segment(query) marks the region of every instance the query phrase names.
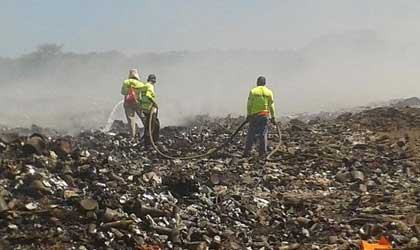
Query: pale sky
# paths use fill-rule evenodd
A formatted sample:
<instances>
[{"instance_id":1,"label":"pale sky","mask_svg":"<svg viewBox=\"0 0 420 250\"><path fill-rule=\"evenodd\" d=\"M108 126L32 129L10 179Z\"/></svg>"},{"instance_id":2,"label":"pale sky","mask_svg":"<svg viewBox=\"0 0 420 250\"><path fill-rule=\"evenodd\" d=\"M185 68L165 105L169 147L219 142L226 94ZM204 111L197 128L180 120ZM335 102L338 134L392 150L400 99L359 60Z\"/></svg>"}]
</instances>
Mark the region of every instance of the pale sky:
<instances>
[{"instance_id":1,"label":"pale sky","mask_svg":"<svg viewBox=\"0 0 420 250\"><path fill-rule=\"evenodd\" d=\"M16 60L10 65L4 59L0 77L0 122L5 120L14 126L36 123L44 126L73 127L63 116L94 113L89 119L76 120L76 128L82 121L93 126L101 125L103 117L121 98L120 85L130 67L139 67L144 75L154 73L158 75L157 90L162 124L176 124L191 115L203 114L220 115L245 113L247 95L258 75L265 75L275 96L278 113L315 112L365 105L373 102L420 95L419 73L420 63L420 0L183 0L0 0L0 57L18 57L34 51L39 44L52 43L63 45L65 52L87 53L116 50L131 55L144 52L197 51L212 49L235 49L235 51L190 53L183 59L161 63L142 60L140 54L133 62L119 55L110 60L92 55L83 64L71 57L64 57L53 65L47 63L36 67L24 60ZM159 58L171 58L166 53ZM10 102L18 104L10 108ZM16 114L23 116L21 122Z\"/></svg>"},{"instance_id":2,"label":"pale sky","mask_svg":"<svg viewBox=\"0 0 420 250\"><path fill-rule=\"evenodd\" d=\"M0 0L0 29L2 33L0 45L0 57L14 57L33 51L37 45L45 43L56 43L64 45L65 51L83 52L117 50L128 53L155 52L177 50L200 50L213 48L224 49L240 48L253 49L297 49L305 46L313 40L323 35L364 30L372 30L388 41L411 46L417 46L420 32L420 1L416 0L249 0L206 1L202 0L134 0L121 1L111 0Z\"/></svg>"}]
</instances>

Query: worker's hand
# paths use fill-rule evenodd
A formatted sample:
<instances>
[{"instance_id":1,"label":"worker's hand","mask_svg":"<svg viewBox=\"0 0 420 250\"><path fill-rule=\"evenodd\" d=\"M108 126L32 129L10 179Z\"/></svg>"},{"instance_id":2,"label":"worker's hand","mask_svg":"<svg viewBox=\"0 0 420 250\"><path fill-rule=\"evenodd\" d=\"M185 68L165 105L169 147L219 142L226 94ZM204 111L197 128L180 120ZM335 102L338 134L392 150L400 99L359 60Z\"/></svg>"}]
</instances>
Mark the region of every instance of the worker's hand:
<instances>
[{"instance_id":1,"label":"worker's hand","mask_svg":"<svg viewBox=\"0 0 420 250\"><path fill-rule=\"evenodd\" d=\"M273 117L272 116L271 121L273 124L273 125L277 125L275 117Z\"/></svg>"}]
</instances>

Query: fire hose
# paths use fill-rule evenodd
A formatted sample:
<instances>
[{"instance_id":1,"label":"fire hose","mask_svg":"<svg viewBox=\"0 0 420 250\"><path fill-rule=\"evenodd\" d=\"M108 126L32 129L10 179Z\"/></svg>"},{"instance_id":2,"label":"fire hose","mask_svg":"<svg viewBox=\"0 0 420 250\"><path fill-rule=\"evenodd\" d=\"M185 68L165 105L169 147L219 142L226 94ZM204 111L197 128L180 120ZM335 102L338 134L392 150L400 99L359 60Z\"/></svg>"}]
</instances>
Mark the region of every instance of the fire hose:
<instances>
[{"instance_id":1,"label":"fire hose","mask_svg":"<svg viewBox=\"0 0 420 250\"><path fill-rule=\"evenodd\" d=\"M205 153L190 156L182 157L171 156L160 151L155 142L153 136L153 127L152 125L153 121L152 117L157 111L154 107L149 114L148 125L148 134L152 147L158 154L167 159L178 160L189 160L207 157L216 152L220 150L228 145L232 142L234 138L245 125L249 122L248 119L242 122L232 134L226 142L216 147L212 148ZM276 123L277 132L280 140L278 144L274 150L267 156L267 161L277 161L274 159L271 158L276 152L280 151L281 145L281 134L279 126Z\"/></svg>"},{"instance_id":2,"label":"fire hose","mask_svg":"<svg viewBox=\"0 0 420 250\"><path fill-rule=\"evenodd\" d=\"M277 153L281 151L282 142L281 137L281 132L280 127L278 123L275 124L275 125L278 137L279 137L279 143L278 141L277 145L274 150L271 151L267 156L266 160L269 161L276 161L279 159L273 159L273 156Z\"/></svg>"}]
</instances>

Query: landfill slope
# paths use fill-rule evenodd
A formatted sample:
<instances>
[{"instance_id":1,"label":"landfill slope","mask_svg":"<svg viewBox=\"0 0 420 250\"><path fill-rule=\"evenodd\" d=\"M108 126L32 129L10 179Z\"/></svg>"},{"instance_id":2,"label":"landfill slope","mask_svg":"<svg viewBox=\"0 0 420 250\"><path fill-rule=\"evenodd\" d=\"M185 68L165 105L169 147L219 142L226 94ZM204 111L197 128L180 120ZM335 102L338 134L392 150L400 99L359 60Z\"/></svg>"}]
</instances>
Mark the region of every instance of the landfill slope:
<instances>
[{"instance_id":1,"label":"landfill slope","mask_svg":"<svg viewBox=\"0 0 420 250\"><path fill-rule=\"evenodd\" d=\"M395 247L419 249L420 221L420 109L403 107L381 107L357 113L345 113L333 119L315 119L305 123L295 119L281 125L282 133L281 153L274 155L277 160L264 162L254 158L242 158L244 131L226 148L207 158L188 161L162 159L155 151L144 151L140 143L130 143L124 123L115 121L110 134L97 131L85 131L76 136L66 136L34 126L31 130L1 128L0 145L0 249L222 249L359 249L360 240L377 240L384 235ZM204 153L227 140L243 118L218 118L199 117L186 126L163 128L158 146L166 154L182 156ZM276 148L279 139L271 127L270 148Z\"/></svg>"}]
</instances>

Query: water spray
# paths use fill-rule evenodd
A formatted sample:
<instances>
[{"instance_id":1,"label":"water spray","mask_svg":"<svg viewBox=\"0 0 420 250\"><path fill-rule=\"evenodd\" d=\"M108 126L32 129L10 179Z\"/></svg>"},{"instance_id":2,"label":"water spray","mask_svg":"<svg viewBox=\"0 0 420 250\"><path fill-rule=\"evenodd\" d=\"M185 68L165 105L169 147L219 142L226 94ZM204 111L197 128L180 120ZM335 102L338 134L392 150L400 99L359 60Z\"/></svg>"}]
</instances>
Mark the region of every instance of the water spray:
<instances>
[{"instance_id":1,"label":"water spray","mask_svg":"<svg viewBox=\"0 0 420 250\"><path fill-rule=\"evenodd\" d=\"M108 132L111 128L112 124L114 120L113 117L115 113L119 107L120 106L124 103L124 100L119 101L115 106L114 104L114 106L108 117L106 124L103 130L101 131L106 132Z\"/></svg>"}]
</instances>

